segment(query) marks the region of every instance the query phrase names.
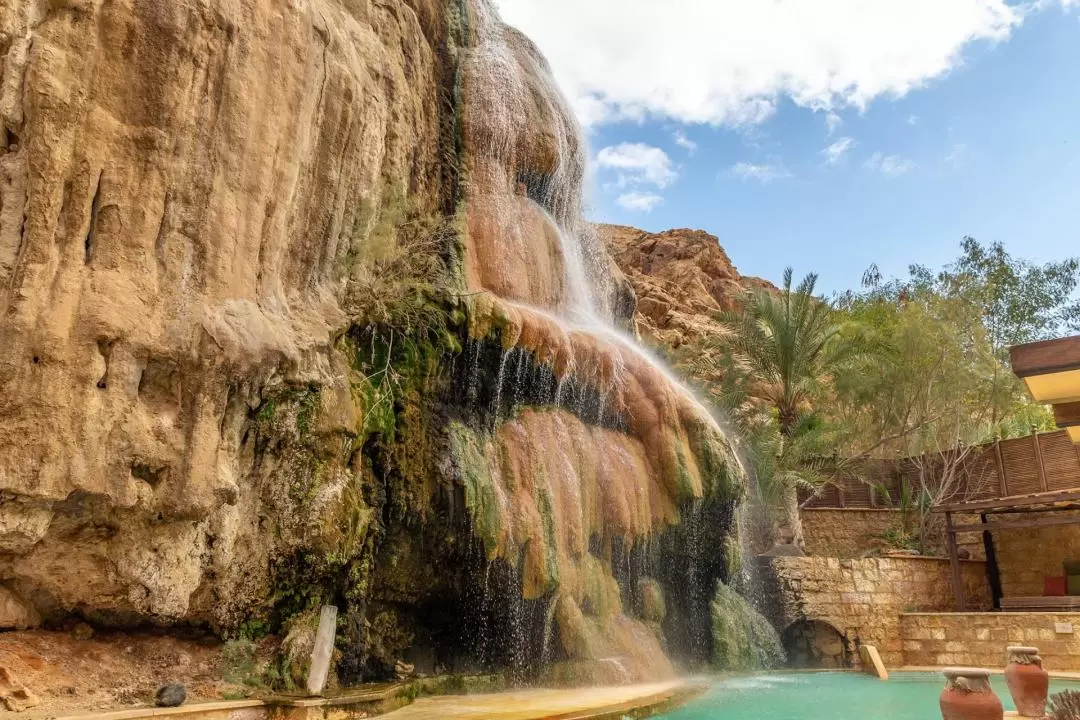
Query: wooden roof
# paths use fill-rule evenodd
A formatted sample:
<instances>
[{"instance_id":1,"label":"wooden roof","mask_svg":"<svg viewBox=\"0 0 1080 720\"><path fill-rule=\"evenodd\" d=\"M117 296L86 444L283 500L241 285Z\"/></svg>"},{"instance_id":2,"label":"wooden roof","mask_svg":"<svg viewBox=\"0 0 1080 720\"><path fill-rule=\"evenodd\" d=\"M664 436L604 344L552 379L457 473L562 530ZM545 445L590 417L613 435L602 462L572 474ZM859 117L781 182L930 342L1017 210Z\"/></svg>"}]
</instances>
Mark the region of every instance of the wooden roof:
<instances>
[{"instance_id":1,"label":"wooden roof","mask_svg":"<svg viewBox=\"0 0 1080 720\"><path fill-rule=\"evenodd\" d=\"M1020 345L1010 348L1011 362L1014 373L1024 381L1035 401L1053 404L1056 424L1067 431L1072 442L1080 444L1080 336L1063 338Z\"/></svg>"}]
</instances>

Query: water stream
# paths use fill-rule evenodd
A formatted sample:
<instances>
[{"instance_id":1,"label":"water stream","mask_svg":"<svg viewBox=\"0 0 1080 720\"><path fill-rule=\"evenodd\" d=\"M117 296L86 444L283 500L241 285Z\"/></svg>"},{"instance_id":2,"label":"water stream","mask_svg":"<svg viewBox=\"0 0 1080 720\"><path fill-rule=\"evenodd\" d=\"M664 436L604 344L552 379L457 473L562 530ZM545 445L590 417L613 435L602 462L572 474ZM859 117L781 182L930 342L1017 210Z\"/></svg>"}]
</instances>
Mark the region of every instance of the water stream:
<instances>
[{"instance_id":1,"label":"water stream","mask_svg":"<svg viewBox=\"0 0 1080 720\"><path fill-rule=\"evenodd\" d=\"M486 398L491 441L476 454L489 460L474 475L501 488L499 498L515 496L514 507L489 518L495 555L534 568L520 575L533 585L524 591L540 597L538 655L546 663L557 633L566 647L572 622L580 644L628 679L635 675L611 649L638 645L645 629L615 611L597 610L593 586L618 580L625 603L634 601L632 583L646 571L660 572L651 535L676 522L687 523L680 550L689 563L673 591L688 595L704 615L722 570L716 560L716 539L731 523L730 512L707 504L726 503L724 481L707 475L719 472L745 478L746 459L728 422L700 402L667 367L619 326L629 321L623 283L595 230L582 213L586 151L583 133L542 56L527 38L504 25L488 0L468 0L470 44L461 61L464 145L468 158L466 275L471 290L492 296L484 312L501 324L503 348L490 366L493 385L485 391L475 369L468 379L470 402ZM585 508L594 496L624 504L618 522L554 515L554 529L544 524L548 513ZM518 414L520 407L546 407L549 416L565 410L585 424L584 428L565 418ZM744 592L756 587L752 563L744 562L735 586ZM483 363L485 330L467 351L474 367ZM607 562L601 575L582 553L584 543ZM509 467L529 467L536 478L505 477ZM550 484L526 498L520 488L538 479ZM687 634L698 655L709 645L696 631ZM618 482L625 498L589 483ZM537 433L564 447L535 448ZM551 574L558 577L556 597L545 596ZM525 631L512 632L514 642L528 642ZM718 469L717 452L727 458ZM637 551L640 568L630 564ZM589 428L611 428L609 435Z\"/></svg>"}]
</instances>

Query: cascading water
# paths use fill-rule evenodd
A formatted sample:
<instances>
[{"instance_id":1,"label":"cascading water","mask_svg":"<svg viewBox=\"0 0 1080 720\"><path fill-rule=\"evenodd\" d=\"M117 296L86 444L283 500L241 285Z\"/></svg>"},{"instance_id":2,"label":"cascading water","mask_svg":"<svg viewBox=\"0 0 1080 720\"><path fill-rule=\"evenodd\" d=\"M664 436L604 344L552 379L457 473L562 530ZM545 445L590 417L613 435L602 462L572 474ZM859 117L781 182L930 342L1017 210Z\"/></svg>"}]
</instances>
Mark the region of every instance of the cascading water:
<instances>
[{"instance_id":1,"label":"cascading water","mask_svg":"<svg viewBox=\"0 0 1080 720\"><path fill-rule=\"evenodd\" d=\"M728 570L722 546L733 524L743 470L723 429L667 369L617 326L632 314L630 294L581 208L586 153L581 132L541 55L527 38L503 24L487 0L467 1L467 40L460 59L461 133L465 164L464 280L468 288L470 369L465 373L466 397L487 420L479 430L465 421L451 428L452 447L476 534L482 541L487 559L516 569L499 575L512 585L488 589L504 597L520 597L525 604L504 622L536 622L536 631L516 628L507 635L515 644L536 639L536 648L520 648L542 664L553 658L613 681L667 674L671 669L661 647L662 640L701 660L710 655L709 615L713 592Z\"/></svg>"}]
</instances>

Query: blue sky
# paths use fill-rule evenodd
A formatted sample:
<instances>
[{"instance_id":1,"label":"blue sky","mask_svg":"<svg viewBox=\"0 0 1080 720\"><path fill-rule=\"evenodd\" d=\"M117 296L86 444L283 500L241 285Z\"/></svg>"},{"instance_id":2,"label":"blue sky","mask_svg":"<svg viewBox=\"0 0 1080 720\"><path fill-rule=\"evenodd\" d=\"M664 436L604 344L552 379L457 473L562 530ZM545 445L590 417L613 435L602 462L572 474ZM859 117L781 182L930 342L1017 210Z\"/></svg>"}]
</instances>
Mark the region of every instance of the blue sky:
<instances>
[{"instance_id":1,"label":"blue sky","mask_svg":"<svg viewBox=\"0 0 1080 720\"><path fill-rule=\"evenodd\" d=\"M998 0L937 0L908 26L899 27L896 14L844 30L827 17L806 31L808 51L768 64L758 47L791 47L792 36L748 38L748 49L679 59L715 64L696 77L667 83L662 70L642 80L647 87L635 97L634 76L619 77L620 38L601 39L597 44L615 58L607 74L595 71L598 59L574 60L590 37L587 18L576 39L578 50L569 53L528 4L545 0L503 0L504 12L536 40L587 126L593 159L589 214L595 220L633 225L655 231L676 227L702 228L716 235L742 273L778 280L787 264L799 274L816 270L825 293L857 285L864 268L876 262L886 274L902 274L913 261L938 267L956 256L962 235L1001 241L1015 255L1051 261L1080 252L1080 5L1047 1L1021 6ZM740 35L750 34L778 18L742 17L738 0L715 0L728 15L693 18L694 0L680 0L692 13L681 22L746 23ZM933 41L921 29L946 6L955 11ZM683 35L677 21L668 32L674 44ZM850 16L850 7L837 0L837 18ZM622 29L633 40L632 18ZM641 32L653 32L643 16ZM733 81L723 79L734 64Z\"/></svg>"}]
</instances>

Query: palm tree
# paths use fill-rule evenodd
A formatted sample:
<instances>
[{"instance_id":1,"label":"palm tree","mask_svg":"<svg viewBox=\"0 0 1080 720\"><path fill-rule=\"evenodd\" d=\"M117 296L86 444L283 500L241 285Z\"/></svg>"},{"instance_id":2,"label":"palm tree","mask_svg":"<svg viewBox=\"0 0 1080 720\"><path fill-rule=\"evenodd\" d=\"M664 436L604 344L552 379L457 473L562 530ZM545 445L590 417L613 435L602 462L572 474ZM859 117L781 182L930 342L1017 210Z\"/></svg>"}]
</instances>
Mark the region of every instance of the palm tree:
<instances>
[{"instance_id":1,"label":"palm tree","mask_svg":"<svg viewBox=\"0 0 1080 720\"><path fill-rule=\"evenodd\" d=\"M756 289L749 293L741 310L725 313L718 318L726 333L711 340L710 352L701 354L698 365L699 373L722 376L716 394L742 436L745 453L753 466L750 471L753 484L751 496L758 540L769 545L776 539L776 523L786 527L782 541L801 545L802 535L797 496L798 488L815 489L826 481L823 459L828 452L829 430L811 410L811 401L835 374L856 354L853 343L841 336L842 326L829 304L814 296L817 276L809 273L793 290L791 268L787 268L781 291Z\"/></svg>"},{"instance_id":2,"label":"palm tree","mask_svg":"<svg viewBox=\"0 0 1080 720\"><path fill-rule=\"evenodd\" d=\"M823 381L838 371L853 354L853 346L840 339L841 326L829 304L814 296L817 274L809 274L792 291L792 269L787 267L784 274L784 283L780 293L757 288L750 293L742 310L723 314L719 320L729 335L718 339L721 348L731 354L736 365L748 375L750 396L768 403L776 410L781 436L791 438L811 400Z\"/></svg>"}]
</instances>

